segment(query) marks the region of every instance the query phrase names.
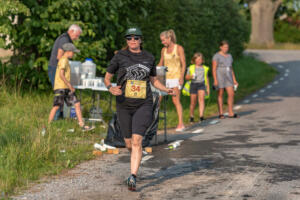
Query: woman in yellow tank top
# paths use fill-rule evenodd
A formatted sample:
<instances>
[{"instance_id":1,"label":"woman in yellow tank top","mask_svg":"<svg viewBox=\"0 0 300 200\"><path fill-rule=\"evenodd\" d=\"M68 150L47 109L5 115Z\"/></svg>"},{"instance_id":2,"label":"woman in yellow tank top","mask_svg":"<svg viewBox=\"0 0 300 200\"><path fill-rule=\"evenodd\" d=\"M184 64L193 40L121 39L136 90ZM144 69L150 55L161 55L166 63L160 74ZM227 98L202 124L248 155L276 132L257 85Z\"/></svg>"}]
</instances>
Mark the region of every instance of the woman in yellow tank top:
<instances>
[{"instance_id":1,"label":"woman in yellow tank top","mask_svg":"<svg viewBox=\"0 0 300 200\"><path fill-rule=\"evenodd\" d=\"M186 68L186 63L185 59L184 50L182 46L176 44L176 38L175 34L173 30L169 30L161 33L160 36L161 41L164 46L161 51L161 58L158 66L164 66L168 67L168 71L166 74L166 88L173 88L176 93L176 96L172 96L172 100L176 108L178 116L178 125L175 131L181 131L185 128L183 122L182 110L182 106L180 100L180 94L181 94L180 90L184 82L184 76Z\"/></svg>"}]
</instances>

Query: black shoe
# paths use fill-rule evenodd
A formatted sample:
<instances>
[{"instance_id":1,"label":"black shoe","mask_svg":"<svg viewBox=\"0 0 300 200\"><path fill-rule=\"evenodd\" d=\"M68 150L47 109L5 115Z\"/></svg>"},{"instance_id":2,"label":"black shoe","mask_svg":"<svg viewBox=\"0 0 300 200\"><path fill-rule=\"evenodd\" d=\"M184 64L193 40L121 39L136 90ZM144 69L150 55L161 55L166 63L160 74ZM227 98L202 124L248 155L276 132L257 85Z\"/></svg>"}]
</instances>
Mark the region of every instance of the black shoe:
<instances>
[{"instance_id":1,"label":"black shoe","mask_svg":"<svg viewBox=\"0 0 300 200\"><path fill-rule=\"evenodd\" d=\"M204 117L200 117L200 122L204 121L205 120Z\"/></svg>"},{"instance_id":2,"label":"black shoe","mask_svg":"<svg viewBox=\"0 0 300 200\"><path fill-rule=\"evenodd\" d=\"M194 122L194 117L190 117L190 122Z\"/></svg>"},{"instance_id":3,"label":"black shoe","mask_svg":"<svg viewBox=\"0 0 300 200\"><path fill-rule=\"evenodd\" d=\"M127 180L127 185L129 190L132 191L136 191L136 178L132 175L131 174Z\"/></svg>"}]
</instances>

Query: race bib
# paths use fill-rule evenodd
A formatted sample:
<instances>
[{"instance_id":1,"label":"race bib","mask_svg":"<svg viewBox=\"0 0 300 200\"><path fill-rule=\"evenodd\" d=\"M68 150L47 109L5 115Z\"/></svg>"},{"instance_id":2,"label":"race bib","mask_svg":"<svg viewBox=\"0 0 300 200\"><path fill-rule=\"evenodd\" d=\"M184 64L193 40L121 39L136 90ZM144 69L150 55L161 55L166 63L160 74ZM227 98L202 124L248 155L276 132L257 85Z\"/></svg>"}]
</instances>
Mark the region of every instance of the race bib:
<instances>
[{"instance_id":1,"label":"race bib","mask_svg":"<svg viewBox=\"0 0 300 200\"><path fill-rule=\"evenodd\" d=\"M146 81L136 80L127 80L126 85L125 93L125 97L130 98L136 98L145 99L146 97Z\"/></svg>"}]
</instances>

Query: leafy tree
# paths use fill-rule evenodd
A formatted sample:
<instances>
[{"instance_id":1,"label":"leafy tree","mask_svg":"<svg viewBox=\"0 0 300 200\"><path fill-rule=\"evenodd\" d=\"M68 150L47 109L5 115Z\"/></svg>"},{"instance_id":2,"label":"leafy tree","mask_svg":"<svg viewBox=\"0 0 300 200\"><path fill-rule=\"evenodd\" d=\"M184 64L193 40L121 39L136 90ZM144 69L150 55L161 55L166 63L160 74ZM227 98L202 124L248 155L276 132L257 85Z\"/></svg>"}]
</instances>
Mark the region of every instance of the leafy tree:
<instances>
[{"instance_id":1,"label":"leafy tree","mask_svg":"<svg viewBox=\"0 0 300 200\"><path fill-rule=\"evenodd\" d=\"M11 75L7 78L15 83L23 83L24 86L33 87L37 87L40 89L46 89L50 87L47 76L48 61L52 47L56 38L61 34L66 31L71 24L75 23L81 26L83 30L81 38L76 44L81 51L74 59L82 60L86 57L92 57L97 65L98 70L104 71L107 64L107 55L111 55L116 46L116 42L115 38L126 29L119 22L128 20L129 16L141 10L143 5L147 5L150 0L91 0L87 1L75 0L50 0L46 1L40 0L21 0L17 1L7 0L1 0L0 9L1 14L0 19L1 22L0 31L3 34L0 41L0 47L7 49L13 48L14 54L11 58L11 62L14 67L6 68L6 73ZM8 35L11 42L5 45L5 40ZM121 16L119 13L124 13L126 12L131 14ZM10 69L16 73L9 73Z\"/></svg>"},{"instance_id":2,"label":"leafy tree","mask_svg":"<svg viewBox=\"0 0 300 200\"><path fill-rule=\"evenodd\" d=\"M155 54L158 59L160 56L160 50L162 46L159 39L159 35L163 30L174 29L177 37L178 43L182 45L185 49L187 61L189 63L192 56L197 50L204 54L209 65L212 55L219 50L219 42L223 40L228 40L231 47L231 53L235 56L239 56L242 52L244 48L243 44L248 41L250 31L248 22L246 20L239 12L239 8L236 3L231 0L213 0L215 1L205 0L200 1L196 0L188 0L184 1L178 0L173 0L171 5L169 0L154 0L153 2L147 10L148 15L144 21L136 21L145 33L145 47Z\"/></svg>"},{"instance_id":3,"label":"leafy tree","mask_svg":"<svg viewBox=\"0 0 300 200\"><path fill-rule=\"evenodd\" d=\"M103 73L115 50L121 49L125 42L123 32L130 26L138 26L142 29L144 36L144 48L153 53L158 60L160 56L160 51L162 47L159 37L160 32L171 28L175 30L179 42L185 49L188 63L193 53L200 50L210 63L211 57L218 49L220 41L225 39L230 42L231 51L235 57L243 52L243 44L248 41L249 33L249 27L244 17L239 14L239 8L233 0L188 0L184 1L178 0L90 0L83 1L75 0L2 0L0 6L1 20L0 32L4 34L0 38L0 45L6 49L13 48L14 54L11 58L11 66L4 67L4 72L11 83L25 87L44 89L50 88L47 75L48 61L53 43L58 36L67 30L70 24L76 23L82 27L83 33L76 45L81 51L74 59L82 60L86 57L92 57L97 65L98 70ZM6 36L10 37L11 43L5 44Z\"/></svg>"}]
</instances>

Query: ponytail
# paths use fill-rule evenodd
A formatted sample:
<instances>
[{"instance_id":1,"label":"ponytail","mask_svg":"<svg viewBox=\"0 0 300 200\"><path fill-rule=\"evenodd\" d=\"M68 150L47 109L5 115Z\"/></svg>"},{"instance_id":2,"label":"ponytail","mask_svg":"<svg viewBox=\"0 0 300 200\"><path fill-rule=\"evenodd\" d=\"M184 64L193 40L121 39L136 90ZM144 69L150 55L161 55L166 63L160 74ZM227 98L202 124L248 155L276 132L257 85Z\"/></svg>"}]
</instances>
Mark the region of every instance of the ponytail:
<instances>
[{"instance_id":1,"label":"ponytail","mask_svg":"<svg viewBox=\"0 0 300 200\"><path fill-rule=\"evenodd\" d=\"M171 30L164 31L159 35L162 36L163 36L167 38L171 38L171 41L174 43L176 43L176 37L175 33L173 29L169 29Z\"/></svg>"}]
</instances>

